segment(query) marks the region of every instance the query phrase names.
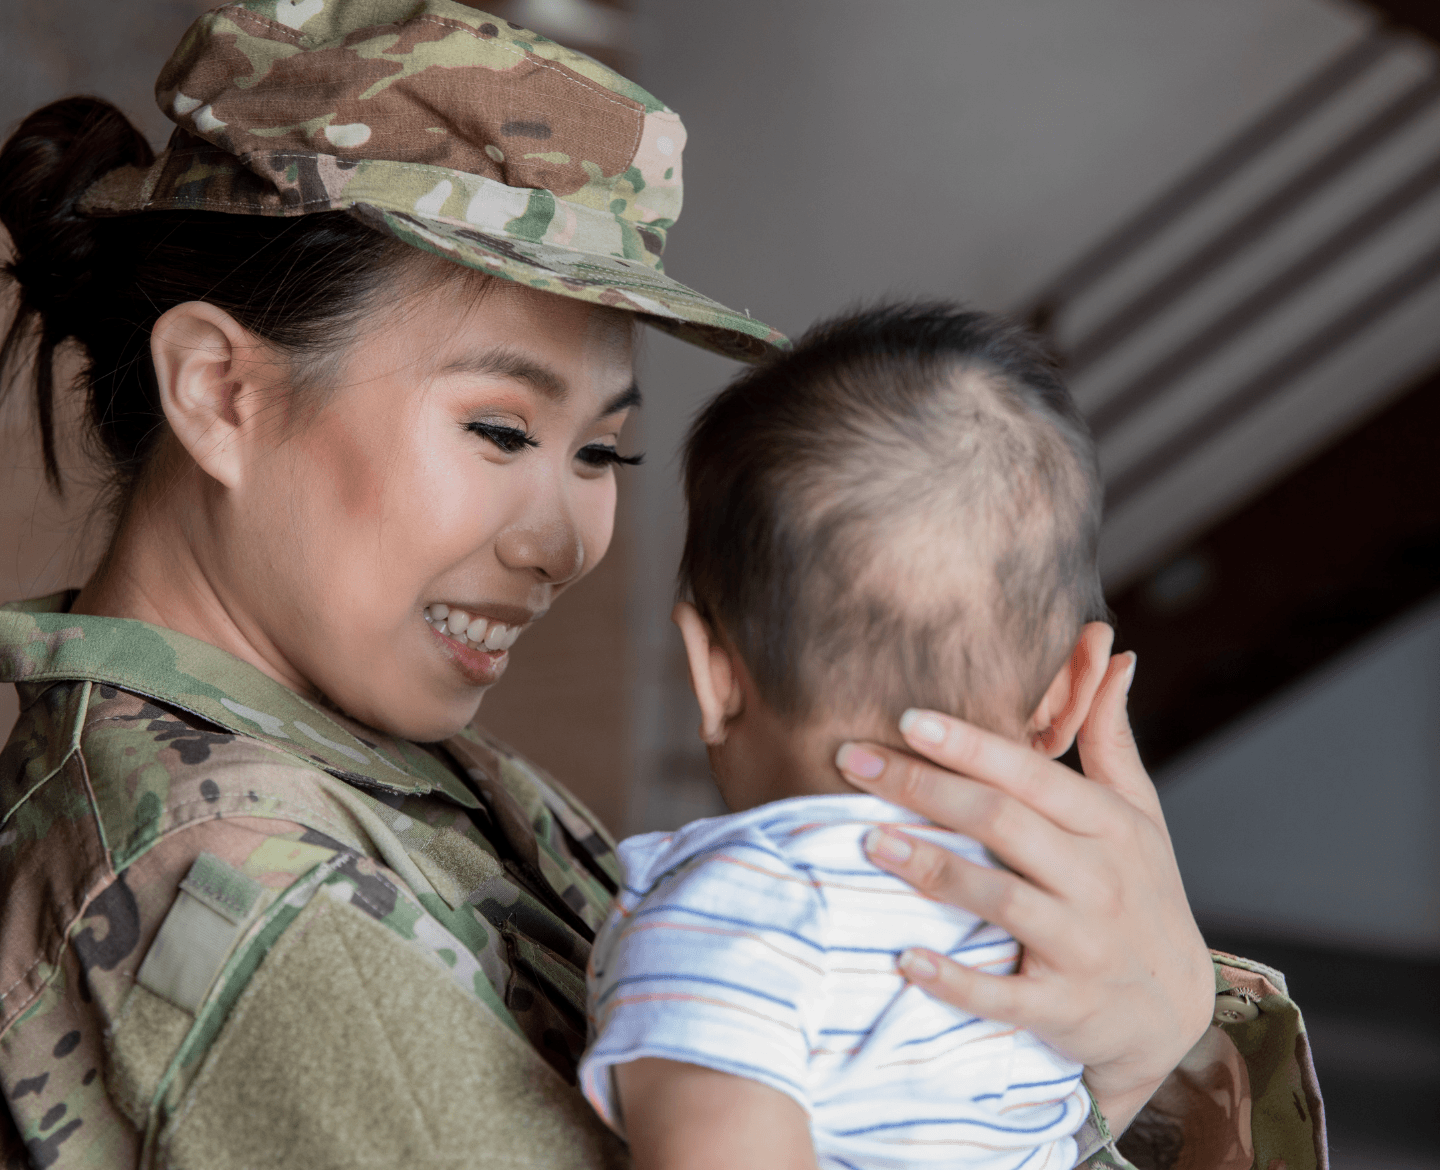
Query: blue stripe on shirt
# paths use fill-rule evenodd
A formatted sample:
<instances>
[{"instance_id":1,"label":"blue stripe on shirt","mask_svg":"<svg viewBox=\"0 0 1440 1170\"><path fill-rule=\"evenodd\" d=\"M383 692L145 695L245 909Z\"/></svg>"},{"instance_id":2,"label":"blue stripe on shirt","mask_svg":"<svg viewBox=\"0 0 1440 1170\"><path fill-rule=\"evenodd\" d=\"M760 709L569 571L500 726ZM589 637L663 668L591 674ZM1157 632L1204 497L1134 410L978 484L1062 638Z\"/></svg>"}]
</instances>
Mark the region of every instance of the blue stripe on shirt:
<instances>
[{"instance_id":1,"label":"blue stripe on shirt","mask_svg":"<svg viewBox=\"0 0 1440 1170\"><path fill-rule=\"evenodd\" d=\"M737 991L793 1010L797 1008L793 1002L754 989L744 985L701 975L663 973L650 973L616 980L597 1001L597 1006L601 1007L620 988L628 984L664 981L676 981L717 986Z\"/></svg>"},{"instance_id":2,"label":"blue stripe on shirt","mask_svg":"<svg viewBox=\"0 0 1440 1170\"><path fill-rule=\"evenodd\" d=\"M1024 1082L1008 1086L1004 1092L988 1093L972 1097L972 1101L999 1099L1009 1092L1017 1090L1038 1087L1048 1087L1066 1084L1078 1086L1082 1078L1081 1073L1053 1080L1033 1082Z\"/></svg>"},{"instance_id":3,"label":"blue stripe on shirt","mask_svg":"<svg viewBox=\"0 0 1440 1170\"><path fill-rule=\"evenodd\" d=\"M623 888L628 892L639 898L646 897L664 880L691 867L699 860L720 852L749 849L778 862L788 869L791 865L782 853L748 841L726 841L689 855L673 868L659 875L649 888L641 889L626 884Z\"/></svg>"},{"instance_id":4,"label":"blue stripe on shirt","mask_svg":"<svg viewBox=\"0 0 1440 1170\"><path fill-rule=\"evenodd\" d=\"M951 1026L937 1033L924 1037L910 1039L902 1042L897 1047L901 1048L928 1043L983 1021L982 1017L975 1016L965 1021Z\"/></svg>"},{"instance_id":5,"label":"blue stripe on shirt","mask_svg":"<svg viewBox=\"0 0 1440 1170\"><path fill-rule=\"evenodd\" d=\"M708 1065L703 1062L711 1058L692 1050L657 1044L645 1043L638 1048L648 1055L663 1054L661 1058L672 1059L681 1063L696 1064L706 1067L723 1067L722 1071L734 1071L736 1075L747 1076L754 1079L787 1085L802 1101L806 1095L804 1087L791 1079L777 1073L771 1068L733 1060L728 1057ZM607 1049L599 1048L587 1054L587 1058L603 1063L618 1057L634 1059L635 1045L623 1048Z\"/></svg>"},{"instance_id":6,"label":"blue stripe on shirt","mask_svg":"<svg viewBox=\"0 0 1440 1170\"><path fill-rule=\"evenodd\" d=\"M837 1136L850 1137L889 1130L927 1126L971 1126L998 1132L1021 1134L1032 1134L1045 1132L1063 1120L1068 1110L1068 1103L1060 1102L1058 1114L1051 1120L1042 1125L1032 1127L1004 1126L976 1119L960 1118L925 1118L883 1123L852 1130L836 1131Z\"/></svg>"},{"instance_id":7,"label":"blue stripe on shirt","mask_svg":"<svg viewBox=\"0 0 1440 1170\"><path fill-rule=\"evenodd\" d=\"M798 941L822 954L827 953L826 947L796 932L775 926L746 919L712 913L681 905L663 904L652 908L636 912L630 917L629 922L635 922L641 918L664 913L684 913L708 920L746 928L759 933L778 934Z\"/></svg>"},{"instance_id":8,"label":"blue stripe on shirt","mask_svg":"<svg viewBox=\"0 0 1440 1170\"><path fill-rule=\"evenodd\" d=\"M1020 1170L1024 1166L1040 1152L1040 1147L1030 1151L1012 1170Z\"/></svg>"},{"instance_id":9,"label":"blue stripe on shirt","mask_svg":"<svg viewBox=\"0 0 1440 1170\"><path fill-rule=\"evenodd\" d=\"M1072 1075L1052 1080L1019 1083L1008 1086L1007 1091L1038 1087L1049 1087L1069 1083L1078 1083L1081 1075Z\"/></svg>"}]
</instances>

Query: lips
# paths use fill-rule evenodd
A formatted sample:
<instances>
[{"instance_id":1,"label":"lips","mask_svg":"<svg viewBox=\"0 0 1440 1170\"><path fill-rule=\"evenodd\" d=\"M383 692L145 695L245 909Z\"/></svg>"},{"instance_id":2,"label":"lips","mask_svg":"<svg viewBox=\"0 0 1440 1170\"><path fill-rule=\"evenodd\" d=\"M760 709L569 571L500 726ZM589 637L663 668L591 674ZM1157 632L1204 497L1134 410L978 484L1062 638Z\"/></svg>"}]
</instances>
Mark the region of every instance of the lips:
<instances>
[{"instance_id":1,"label":"lips","mask_svg":"<svg viewBox=\"0 0 1440 1170\"><path fill-rule=\"evenodd\" d=\"M493 616L473 615L468 611L442 603L432 603L423 610L423 616L454 665L471 685L486 686L497 681L508 663L508 650L528 623L506 623Z\"/></svg>"}]
</instances>

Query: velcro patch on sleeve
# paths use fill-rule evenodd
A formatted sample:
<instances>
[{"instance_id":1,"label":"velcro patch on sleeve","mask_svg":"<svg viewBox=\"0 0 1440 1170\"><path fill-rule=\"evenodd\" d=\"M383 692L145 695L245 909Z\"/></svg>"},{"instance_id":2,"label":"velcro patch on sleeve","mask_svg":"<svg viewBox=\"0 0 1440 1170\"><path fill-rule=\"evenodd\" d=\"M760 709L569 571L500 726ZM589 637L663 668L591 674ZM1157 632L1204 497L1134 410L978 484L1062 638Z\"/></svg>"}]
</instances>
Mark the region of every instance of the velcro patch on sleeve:
<instances>
[{"instance_id":1,"label":"velcro patch on sleeve","mask_svg":"<svg viewBox=\"0 0 1440 1170\"><path fill-rule=\"evenodd\" d=\"M201 852L180 885L180 893L165 918L137 974L137 983L188 1013L195 1014L259 904L266 888L211 854Z\"/></svg>"}]
</instances>

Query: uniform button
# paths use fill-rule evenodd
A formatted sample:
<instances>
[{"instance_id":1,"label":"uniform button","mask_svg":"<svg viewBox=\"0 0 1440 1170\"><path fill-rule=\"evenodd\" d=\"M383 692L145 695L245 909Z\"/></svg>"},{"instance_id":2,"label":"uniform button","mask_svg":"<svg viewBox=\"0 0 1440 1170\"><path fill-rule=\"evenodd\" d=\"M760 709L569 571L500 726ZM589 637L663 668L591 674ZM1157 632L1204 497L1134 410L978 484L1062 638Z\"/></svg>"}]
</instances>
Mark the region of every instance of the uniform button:
<instances>
[{"instance_id":1,"label":"uniform button","mask_svg":"<svg viewBox=\"0 0 1440 1170\"><path fill-rule=\"evenodd\" d=\"M1253 1020L1260 1014L1258 1005L1240 996L1228 994L1218 994L1216 1000L1213 1019L1216 1024L1235 1024Z\"/></svg>"}]
</instances>

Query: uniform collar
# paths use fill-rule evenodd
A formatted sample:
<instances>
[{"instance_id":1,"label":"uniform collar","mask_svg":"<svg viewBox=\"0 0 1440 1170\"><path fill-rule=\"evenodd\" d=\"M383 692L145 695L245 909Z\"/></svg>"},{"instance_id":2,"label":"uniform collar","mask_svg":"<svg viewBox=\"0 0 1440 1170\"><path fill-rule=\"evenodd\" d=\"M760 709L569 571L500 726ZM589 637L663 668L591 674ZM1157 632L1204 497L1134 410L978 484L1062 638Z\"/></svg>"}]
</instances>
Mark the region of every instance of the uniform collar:
<instances>
[{"instance_id":1,"label":"uniform collar","mask_svg":"<svg viewBox=\"0 0 1440 1170\"><path fill-rule=\"evenodd\" d=\"M49 683L86 680L110 685L192 713L231 732L257 739L360 787L400 794L438 793L468 809L482 803L451 770L425 748L407 741L388 737L335 716L223 650L183 634L137 620L69 614L76 590L0 606L0 682L16 683L24 706Z\"/></svg>"}]
</instances>

